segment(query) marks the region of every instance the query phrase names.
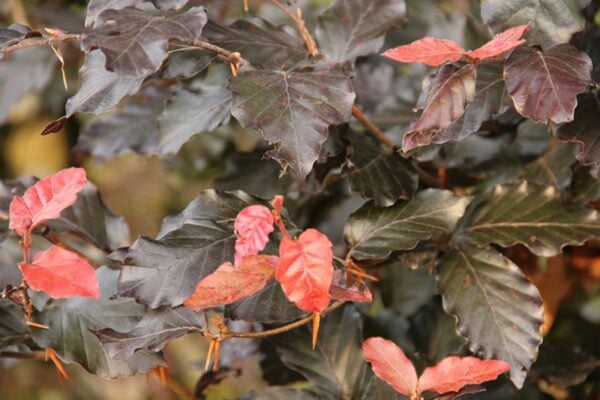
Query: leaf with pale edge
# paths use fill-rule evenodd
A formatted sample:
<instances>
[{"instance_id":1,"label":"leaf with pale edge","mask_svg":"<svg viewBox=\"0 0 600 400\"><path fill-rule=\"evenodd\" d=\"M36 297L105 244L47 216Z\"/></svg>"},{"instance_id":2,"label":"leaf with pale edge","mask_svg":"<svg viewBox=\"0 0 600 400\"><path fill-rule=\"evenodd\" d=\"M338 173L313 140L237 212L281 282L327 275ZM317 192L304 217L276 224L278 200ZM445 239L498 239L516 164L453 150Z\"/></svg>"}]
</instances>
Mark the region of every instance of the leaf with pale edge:
<instances>
[{"instance_id":1,"label":"leaf with pale edge","mask_svg":"<svg viewBox=\"0 0 600 400\"><path fill-rule=\"evenodd\" d=\"M536 287L527 279L516 265L496 251L489 248L466 247L453 249L440 263L438 277L438 289L442 296L444 309L457 319L457 332L468 340L470 350L486 359L491 358L505 361L512 365L511 378L516 387L522 387L528 371L537 356L538 348L542 341L540 330L543 319L542 300Z\"/></svg>"},{"instance_id":2,"label":"leaf with pale edge","mask_svg":"<svg viewBox=\"0 0 600 400\"><path fill-rule=\"evenodd\" d=\"M120 332L127 332L132 330L142 318L144 313L144 307L130 298L115 297L116 282L119 272L102 266L96 271L101 288L101 300L78 298L52 301L43 311L36 315L35 321L49 327L50 329L36 329L32 331L32 337L36 344L42 348L52 348L64 362L81 364L86 370L105 378L112 378L146 372L158 365L162 365L162 359L158 354L147 351L139 351L130 359L126 361L119 361L112 358L102 346L98 338L93 332L108 328Z\"/></svg>"},{"instance_id":3,"label":"leaf with pale edge","mask_svg":"<svg viewBox=\"0 0 600 400\"><path fill-rule=\"evenodd\" d=\"M193 293L199 281L213 272L224 262L233 260L233 249L235 238L232 231L226 229L210 220L195 220L187 222L180 228L174 230L157 240L141 237L127 250L121 261L123 265L119 282L119 295L133 297L140 303L156 308L167 305L173 307L180 305Z\"/></svg>"},{"instance_id":4,"label":"leaf with pale edge","mask_svg":"<svg viewBox=\"0 0 600 400\"><path fill-rule=\"evenodd\" d=\"M327 139L329 125L338 125L349 121L355 97L349 78L337 65L327 68L303 72L291 72L260 70L243 72L230 79L228 87L233 93L232 115L245 127L253 128L261 132L270 143L275 144L275 149L266 154L271 157L288 164L298 177L303 178L311 171L314 162L318 159L322 145Z\"/></svg>"},{"instance_id":5,"label":"leaf with pale edge","mask_svg":"<svg viewBox=\"0 0 600 400\"><path fill-rule=\"evenodd\" d=\"M183 12L176 13L153 9L146 6L144 10L133 7L126 7L118 10L107 9L98 14L92 27L86 29L81 42L82 49L87 52L97 48L106 56L106 68L121 75L143 78L157 71L167 57L168 43L170 39L189 40L198 39L207 20L206 12L203 7L193 7Z\"/></svg>"},{"instance_id":6,"label":"leaf with pale edge","mask_svg":"<svg viewBox=\"0 0 600 400\"><path fill-rule=\"evenodd\" d=\"M574 142L578 144L580 149L576 154L577 159L583 164L590 166L591 173L595 178L600 178L600 120L597 115L600 115L600 101L596 95L592 93L583 93L578 98L578 103L573 121L560 127L556 132L556 136L559 140L569 142Z\"/></svg>"},{"instance_id":7,"label":"leaf with pale edge","mask_svg":"<svg viewBox=\"0 0 600 400\"><path fill-rule=\"evenodd\" d=\"M319 337L315 350L308 345L311 341L311 332L306 326L274 337L278 352L284 364L301 374L312 383L314 391L323 399L358 399L362 397L362 391L366 389L366 382L370 375L367 366L364 361L361 347L362 333L362 319L360 314L352 305L346 305L322 319L319 333Z\"/></svg>"},{"instance_id":8,"label":"leaf with pale edge","mask_svg":"<svg viewBox=\"0 0 600 400\"><path fill-rule=\"evenodd\" d=\"M477 75L475 89L475 95L472 100L467 106L463 114L446 128L442 130L436 130L409 132L405 134L403 146L404 150L408 150L433 143L442 144L451 141L461 141L479 130L482 123L505 110L512 103L506 92L503 74L503 64L497 60L485 60L477 66Z\"/></svg>"},{"instance_id":9,"label":"leaf with pale edge","mask_svg":"<svg viewBox=\"0 0 600 400\"><path fill-rule=\"evenodd\" d=\"M319 17L316 32L316 38L319 44L321 51L338 62L348 61L353 62L359 57L365 56L378 51L384 43L385 33L390 29L400 27L406 19L406 6L404 0L374 0L366 2L361 0L334 0L329 7Z\"/></svg>"},{"instance_id":10,"label":"leaf with pale edge","mask_svg":"<svg viewBox=\"0 0 600 400\"><path fill-rule=\"evenodd\" d=\"M174 309L168 308L147 311L133 330L126 332L120 332L108 328L95 332L108 355L113 359L120 361L126 361L132 358L136 352L146 349L155 352L161 351L166 345L170 341L186 334L194 332L200 332L206 329L206 320L203 314L198 314L186 307L179 307Z\"/></svg>"},{"instance_id":11,"label":"leaf with pale edge","mask_svg":"<svg viewBox=\"0 0 600 400\"><path fill-rule=\"evenodd\" d=\"M403 150L407 151L417 146L411 138L417 135L430 135L432 131L439 131L444 129L463 115L465 108L473 99L475 95L477 70L475 66L471 64L460 66L452 64L446 64L440 68L437 74L430 83L423 111L421 115L410 127L403 140Z\"/></svg>"},{"instance_id":12,"label":"leaf with pale edge","mask_svg":"<svg viewBox=\"0 0 600 400\"><path fill-rule=\"evenodd\" d=\"M519 243L523 244L537 255L549 257L558 254L565 245L581 245L588 239L600 236L600 222L597 212L579 205L564 204L558 198L558 191L552 186L540 186L523 182L518 185L497 186L489 193L475 200L467 213L468 217L461 224L461 228L457 234L460 239L466 239L478 245L484 246L493 243L506 247Z\"/></svg>"},{"instance_id":13,"label":"leaf with pale edge","mask_svg":"<svg viewBox=\"0 0 600 400\"><path fill-rule=\"evenodd\" d=\"M457 222L462 216L469 201L468 197L458 197L448 191L433 189L427 189L416 194L414 198L408 201L400 201L388 208L376 208L372 203L368 203L350 217L345 227L344 234L346 241L350 247L349 255L357 259L382 259L388 257L393 251L413 249L419 242L430 239L436 235L452 232Z\"/></svg>"},{"instance_id":14,"label":"leaf with pale edge","mask_svg":"<svg viewBox=\"0 0 600 400\"><path fill-rule=\"evenodd\" d=\"M583 30L585 21L579 7L581 0L483 0L481 6L481 13L484 22L491 27L493 31L497 33L521 24L531 24L525 36L528 43L540 45L545 48L570 41L573 33Z\"/></svg>"},{"instance_id":15,"label":"leaf with pale edge","mask_svg":"<svg viewBox=\"0 0 600 400\"><path fill-rule=\"evenodd\" d=\"M366 136L357 136L351 139L352 147L352 153L347 164L346 169L352 190L361 194L363 198L373 199L376 205L382 207L391 206L396 200L410 198L417 188L418 178L414 169L409 161L396 152L392 152L382 147Z\"/></svg>"},{"instance_id":16,"label":"leaf with pale edge","mask_svg":"<svg viewBox=\"0 0 600 400\"><path fill-rule=\"evenodd\" d=\"M591 82L591 76L592 62L587 54L578 50L570 44L564 44L556 46L544 51L531 47L523 47L514 51L506 62L504 73L508 93L512 97L515 107L520 114L539 122L551 121L555 123L572 122L577 101L577 95L586 89Z\"/></svg>"}]
</instances>

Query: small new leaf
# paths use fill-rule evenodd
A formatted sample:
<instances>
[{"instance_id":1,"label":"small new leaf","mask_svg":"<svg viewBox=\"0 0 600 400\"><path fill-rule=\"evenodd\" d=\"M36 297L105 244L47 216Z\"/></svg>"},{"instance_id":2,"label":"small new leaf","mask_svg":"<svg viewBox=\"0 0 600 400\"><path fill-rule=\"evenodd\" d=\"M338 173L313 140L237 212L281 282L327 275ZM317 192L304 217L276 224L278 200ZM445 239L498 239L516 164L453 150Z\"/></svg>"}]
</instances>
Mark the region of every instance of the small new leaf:
<instances>
[{"instance_id":1,"label":"small new leaf","mask_svg":"<svg viewBox=\"0 0 600 400\"><path fill-rule=\"evenodd\" d=\"M449 40L426 37L406 45L401 46L385 51L382 55L397 61L408 63L414 63L421 62L429 66L439 66L447 62L452 62L457 61L465 54L465 50L453 41Z\"/></svg>"},{"instance_id":2,"label":"small new leaf","mask_svg":"<svg viewBox=\"0 0 600 400\"><path fill-rule=\"evenodd\" d=\"M272 212L267 207L260 205L252 205L243 209L236 217L234 225L234 230L237 237L235 245L235 265L239 265L242 261L244 257L256 255L265 247L269 239L269 235L274 229L273 225L274 219Z\"/></svg>"},{"instance_id":3,"label":"small new leaf","mask_svg":"<svg viewBox=\"0 0 600 400\"><path fill-rule=\"evenodd\" d=\"M477 61L498 56L517 47L525 42L525 39L522 39L523 34L529 29L529 24L525 25L521 25L508 29L501 33L497 34L488 42L474 51L469 51L466 53L466 57L471 60Z\"/></svg>"},{"instance_id":4,"label":"small new leaf","mask_svg":"<svg viewBox=\"0 0 600 400\"><path fill-rule=\"evenodd\" d=\"M24 278L32 289L46 292L51 298L67 298L79 296L82 297L99 298L100 294L100 290L94 269L89 264L86 260L74 253L56 246L54 246L45 251L39 252L35 255L31 264L25 263L21 264L21 270Z\"/></svg>"}]
</instances>

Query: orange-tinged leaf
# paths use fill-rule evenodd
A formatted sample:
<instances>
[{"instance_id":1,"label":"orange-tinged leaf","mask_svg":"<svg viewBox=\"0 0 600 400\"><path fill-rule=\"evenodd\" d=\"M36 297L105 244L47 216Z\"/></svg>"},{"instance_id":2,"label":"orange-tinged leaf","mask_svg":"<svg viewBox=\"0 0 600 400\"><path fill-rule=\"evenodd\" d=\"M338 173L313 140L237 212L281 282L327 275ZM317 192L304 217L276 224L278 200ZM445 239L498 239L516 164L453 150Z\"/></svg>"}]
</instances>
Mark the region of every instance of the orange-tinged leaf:
<instances>
[{"instance_id":1,"label":"orange-tinged leaf","mask_svg":"<svg viewBox=\"0 0 600 400\"><path fill-rule=\"evenodd\" d=\"M301 309L308 312L321 312L327 307L331 299L329 289L333 276L333 255L331 242L325 235L314 229L307 229L296 240L285 237L281 241L279 250L280 254L280 261L275 277L280 283L287 298L294 303Z\"/></svg>"},{"instance_id":2,"label":"orange-tinged leaf","mask_svg":"<svg viewBox=\"0 0 600 400\"><path fill-rule=\"evenodd\" d=\"M520 37L528 30L529 24L518 26L508 29L501 33L497 34L488 42L474 51L470 51L466 53L467 58L477 61L497 56L515 48L526 41Z\"/></svg>"},{"instance_id":3,"label":"orange-tinged leaf","mask_svg":"<svg viewBox=\"0 0 600 400\"><path fill-rule=\"evenodd\" d=\"M406 356L400 347L388 340L378 337L374 337L366 340L363 344L363 350L365 359L372 364L373 373L392 386L395 390L411 399L416 390L418 379L416 371L411 361Z\"/></svg>"},{"instance_id":4,"label":"orange-tinged leaf","mask_svg":"<svg viewBox=\"0 0 600 400\"><path fill-rule=\"evenodd\" d=\"M21 269L24 278L32 289L46 292L51 298L67 298L79 296L82 297L99 298L100 294L99 286L94 269L90 266L88 262L80 256L74 253L56 246L53 246L47 250L36 253L31 264L21 264Z\"/></svg>"},{"instance_id":5,"label":"orange-tinged leaf","mask_svg":"<svg viewBox=\"0 0 600 400\"><path fill-rule=\"evenodd\" d=\"M504 361L494 360L483 360L473 357L462 357L452 356L444 359L434 366L425 369L418 381L418 386L419 392L431 391L439 393L456 392L466 385L482 383L496 379L498 375L510 370L510 365Z\"/></svg>"},{"instance_id":6,"label":"orange-tinged leaf","mask_svg":"<svg viewBox=\"0 0 600 400\"><path fill-rule=\"evenodd\" d=\"M243 209L236 217L234 225L234 230L237 237L235 245L235 264L238 265L244 257L258 254L265 246L268 241L268 237L274 228L273 226L274 220L272 212L266 207L261 205L252 205Z\"/></svg>"},{"instance_id":7,"label":"orange-tinged leaf","mask_svg":"<svg viewBox=\"0 0 600 400\"><path fill-rule=\"evenodd\" d=\"M268 280L273 277L279 262L278 257L265 255L245 256L240 264L234 266L229 262L225 262L212 273L199 282L194 293L183 304L197 311L204 308L228 304L232 303L240 299L251 295L259 291L264 288Z\"/></svg>"},{"instance_id":8,"label":"orange-tinged leaf","mask_svg":"<svg viewBox=\"0 0 600 400\"><path fill-rule=\"evenodd\" d=\"M448 62L458 61L466 52L456 43L450 40L425 37L409 44L401 46L385 51L382 55L397 61L408 63L415 63L420 62L430 66L438 66Z\"/></svg>"},{"instance_id":9,"label":"orange-tinged leaf","mask_svg":"<svg viewBox=\"0 0 600 400\"><path fill-rule=\"evenodd\" d=\"M71 205L76 201L77 195L84 187L87 181L86 177L85 170L81 168L68 168L41 180L27 190L22 197L15 197L10 204L10 223L9 227L14 230L20 235L24 237L29 232L37 226L51 219L57 218L63 210Z\"/></svg>"}]
</instances>

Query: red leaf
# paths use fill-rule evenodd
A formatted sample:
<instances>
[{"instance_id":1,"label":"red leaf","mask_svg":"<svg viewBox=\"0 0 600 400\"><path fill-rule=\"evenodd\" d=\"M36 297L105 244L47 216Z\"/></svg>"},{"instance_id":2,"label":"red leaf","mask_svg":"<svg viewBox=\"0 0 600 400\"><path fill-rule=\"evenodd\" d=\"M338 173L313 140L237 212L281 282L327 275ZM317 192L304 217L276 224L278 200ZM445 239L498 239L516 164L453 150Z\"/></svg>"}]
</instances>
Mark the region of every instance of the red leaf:
<instances>
[{"instance_id":1,"label":"red leaf","mask_svg":"<svg viewBox=\"0 0 600 400\"><path fill-rule=\"evenodd\" d=\"M280 254L280 262L275 276L282 286L284 292L288 299L293 302L301 309L308 312L319 312L327 307L331 299L329 289L333 276L333 255L331 242L325 235L314 229L307 229L295 240L285 237L281 241L279 250Z\"/></svg>"},{"instance_id":2,"label":"red leaf","mask_svg":"<svg viewBox=\"0 0 600 400\"><path fill-rule=\"evenodd\" d=\"M508 29L503 32L496 35L488 42L476 50L467 52L466 54L467 58L477 61L497 56L515 48L525 42L525 39L521 39L522 35L528 30L530 24L518 26Z\"/></svg>"},{"instance_id":3,"label":"red leaf","mask_svg":"<svg viewBox=\"0 0 600 400\"><path fill-rule=\"evenodd\" d=\"M426 37L406 45L387 50L382 55L397 61L409 63L421 62L431 66L438 66L450 61L458 61L466 52L456 43L449 40Z\"/></svg>"},{"instance_id":4,"label":"red leaf","mask_svg":"<svg viewBox=\"0 0 600 400\"><path fill-rule=\"evenodd\" d=\"M413 364L406 356L400 347L388 340L378 337L374 337L366 340L363 344L363 350L365 359L372 364L373 373L392 386L395 390L411 399L416 390L418 380L416 371Z\"/></svg>"},{"instance_id":5,"label":"red leaf","mask_svg":"<svg viewBox=\"0 0 600 400\"><path fill-rule=\"evenodd\" d=\"M473 384L477 384L488 381L495 380L498 375L510 370L510 365L504 361L494 360L483 360L473 357L462 357L452 356L444 359L436 365L425 369L418 382L419 392L432 391L439 393L456 392L466 385Z\"/></svg>"},{"instance_id":6,"label":"red leaf","mask_svg":"<svg viewBox=\"0 0 600 400\"><path fill-rule=\"evenodd\" d=\"M235 220L234 227L237 238L235 245L235 264L239 265L244 257L258 254L265 246L268 241L268 236L273 230L274 219L272 213L267 207L260 205L251 205L240 211Z\"/></svg>"},{"instance_id":7,"label":"red leaf","mask_svg":"<svg viewBox=\"0 0 600 400\"><path fill-rule=\"evenodd\" d=\"M358 286L347 287L342 281L342 270L335 270L333 276L332 282L329 289L329 292L332 298L336 300L359 302L372 302L372 294L366 284L362 292Z\"/></svg>"},{"instance_id":8,"label":"red leaf","mask_svg":"<svg viewBox=\"0 0 600 400\"><path fill-rule=\"evenodd\" d=\"M73 204L77 198L77 194L81 191L87 182L85 170L81 168L68 168L41 180L27 190L22 197L15 197L10 204L10 223L9 227L14 230L20 235L24 237L29 232L37 226L49 220L60 216L61 211Z\"/></svg>"},{"instance_id":9,"label":"red leaf","mask_svg":"<svg viewBox=\"0 0 600 400\"><path fill-rule=\"evenodd\" d=\"M183 304L197 311L204 308L233 303L240 299L251 295L263 289L267 282L274 274L279 262L278 256L258 255L244 257L241 263L235 266L228 262L223 263L218 269L198 283L194 293Z\"/></svg>"},{"instance_id":10,"label":"red leaf","mask_svg":"<svg viewBox=\"0 0 600 400\"><path fill-rule=\"evenodd\" d=\"M99 298L100 294L99 286L94 269L88 263L85 259L74 253L56 246L54 246L45 251L39 252L34 256L32 264L21 264L21 269L24 278L32 289L46 292L51 298L66 298L79 296L84 297Z\"/></svg>"}]
</instances>

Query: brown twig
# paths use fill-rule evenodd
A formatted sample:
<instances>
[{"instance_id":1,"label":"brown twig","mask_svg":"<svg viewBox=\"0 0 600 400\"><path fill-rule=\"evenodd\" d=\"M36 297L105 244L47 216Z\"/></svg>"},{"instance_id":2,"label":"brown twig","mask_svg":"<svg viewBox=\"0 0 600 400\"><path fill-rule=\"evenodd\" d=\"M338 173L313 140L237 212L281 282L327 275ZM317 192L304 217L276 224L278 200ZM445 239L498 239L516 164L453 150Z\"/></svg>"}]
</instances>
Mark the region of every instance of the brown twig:
<instances>
[{"instance_id":1,"label":"brown twig","mask_svg":"<svg viewBox=\"0 0 600 400\"><path fill-rule=\"evenodd\" d=\"M30 47L55 45L63 43L69 41L80 41L82 36L79 34L62 34L60 35L56 35L41 37L36 37L25 39L19 42L12 45L6 47L0 50L0 56L3 56L17 50Z\"/></svg>"},{"instance_id":2,"label":"brown twig","mask_svg":"<svg viewBox=\"0 0 600 400\"><path fill-rule=\"evenodd\" d=\"M202 40L194 39L196 40L174 40L173 43L186 45L193 47L202 48L211 51L224 58L231 63L241 66L248 63L238 52L232 52L227 50L223 48Z\"/></svg>"},{"instance_id":3,"label":"brown twig","mask_svg":"<svg viewBox=\"0 0 600 400\"><path fill-rule=\"evenodd\" d=\"M271 3L281 10L284 13L295 23L297 29L304 41L306 47L308 51L311 56L315 56L319 55L319 50L317 45L310 33L306 27L305 22L302 15L301 9L297 8L295 14L291 11L284 5L278 0L271 0Z\"/></svg>"},{"instance_id":4,"label":"brown twig","mask_svg":"<svg viewBox=\"0 0 600 400\"><path fill-rule=\"evenodd\" d=\"M0 358L23 359L42 360L46 360L46 355L44 351L25 353L6 351L0 351Z\"/></svg>"},{"instance_id":5,"label":"brown twig","mask_svg":"<svg viewBox=\"0 0 600 400\"><path fill-rule=\"evenodd\" d=\"M362 111L359 106L355 104L352 108L352 114L368 131L374 138L387 147L394 152L396 150L396 146L386 134L370 121Z\"/></svg>"}]
</instances>

